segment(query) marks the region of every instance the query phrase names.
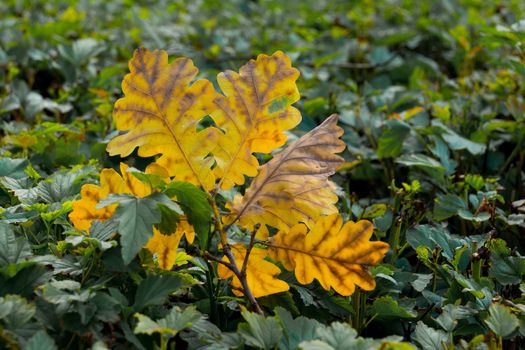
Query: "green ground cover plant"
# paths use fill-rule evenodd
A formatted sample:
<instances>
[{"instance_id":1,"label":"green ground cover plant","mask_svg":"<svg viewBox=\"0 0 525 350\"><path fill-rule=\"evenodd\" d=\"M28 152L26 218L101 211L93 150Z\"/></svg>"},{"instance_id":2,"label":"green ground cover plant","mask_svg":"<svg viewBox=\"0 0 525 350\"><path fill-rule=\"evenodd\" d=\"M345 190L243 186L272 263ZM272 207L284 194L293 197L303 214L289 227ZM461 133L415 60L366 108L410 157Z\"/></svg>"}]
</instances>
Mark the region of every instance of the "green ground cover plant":
<instances>
[{"instance_id":1,"label":"green ground cover plant","mask_svg":"<svg viewBox=\"0 0 525 350\"><path fill-rule=\"evenodd\" d=\"M525 178L525 4L521 1L490 2L470 0L430 1L211 1L35 1L5 0L0 7L0 349L518 349L525 346Z\"/></svg>"}]
</instances>

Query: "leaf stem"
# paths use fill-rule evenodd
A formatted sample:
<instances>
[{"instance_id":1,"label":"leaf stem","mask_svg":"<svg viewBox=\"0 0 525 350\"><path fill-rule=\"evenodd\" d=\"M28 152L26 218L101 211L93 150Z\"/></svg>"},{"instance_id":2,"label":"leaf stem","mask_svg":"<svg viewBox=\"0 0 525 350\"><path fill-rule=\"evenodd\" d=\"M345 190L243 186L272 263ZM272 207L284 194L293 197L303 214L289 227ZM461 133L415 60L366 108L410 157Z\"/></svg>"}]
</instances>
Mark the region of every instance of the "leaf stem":
<instances>
[{"instance_id":1,"label":"leaf stem","mask_svg":"<svg viewBox=\"0 0 525 350\"><path fill-rule=\"evenodd\" d=\"M215 201L212 197L209 197L208 200L212 208L215 220L216 231L218 231L220 235L221 244L225 247L228 243L227 242L227 237L226 232L222 224L222 222L219 210Z\"/></svg>"},{"instance_id":2,"label":"leaf stem","mask_svg":"<svg viewBox=\"0 0 525 350\"><path fill-rule=\"evenodd\" d=\"M241 283L245 295L253 306L256 312L262 315L265 315L255 298L247 282L246 275L243 276L236 263L235 257L231 251L229 245L224 247L224 252L227 257L230 261L232 265L231 269L233 273L234 273Z\"/></svg>"},{"instance_id":3,"label":"leaf stem","mask_svg":"<svg viewBox=\"0 0 525 350\"><path fill-rule=\"evenodd\" d=\"M354 312L352 323L352 326L360 335L363 327L363 321L362 316L363 318L364 309L366 301L366 298L363 298L363 293L359 287L356 287L355 293L352 297Z\"/></svg>"},{"instance_id":4,"label":"leaf stem","mask_svg":"<svg viewBox=\"0 0 525 350\"><path fill-rule=\"evenodd\" d=\"M163 334L161 334L160 341L160 349L163 350L167 350L167 346L169 339L165 338Z\"/></svg>"},{"instance_id":5,"label":"leaf stem","mask_svg":"<svg viewBox=\"0 0 525 350\"><path fill-rule=\"evenodd\" d=\"M392 254L390 257L390 262L394 264L396 262L399 250L400 235L402 224L402 219L401 217L397 219L395 227L392 230L392 235L390 238L390 242L392 249Z\"/></svg>"},{"instance_id":6,"label":"leaf stem","mask_svg":"<svg viewBox=\"0 0 525 350\"><path fill-rule=\"evenodd\" d=\"M230 262L229 264L221 260L217 262L225 264L235 275L241 283L244 294L252 305L257 313L264 315L262 310L254 296L247 282L246 273L247 258L251 250L251 246L246 253L245 261L242 267L245 273L242 273L237 264L234 256L228 243L226 231L224 229L217 204L213 198L210 198L209 200L213 210L215 218L216 230L218 230L223 248L223 252ZM252 248L255 241L255 231L253 231L251 239L251 244ZM217 261L217 260L211 259Z\"/></svg>"},{"instance_id":7,"label":"leaf stem","mask_svg":"<svg viewBox=\"0 0 525 350\"><path fill-rule=\"evenodd\" d=\"M207 252L203 252L202 255L205 258L210 261L213 261L223 265L230 269L232 269L232 264L217 257L212 255Z\"/></svg>"},{"instance_id":8,"label":"leaf stem","mask_svg":"<svg viewBox=\"0 0 525 350\"><path fill-rule=\"evenodd\" d=\"M474 241L472 247L472 251L474 252L471 257L471 264L472 276L475 282L479 284L480 283L481 275L481 268L483 261L477 252L477 243L478 242Z\"/></svg>"},{"instance_id":9,"label":"leaf stem","mask_svg":"<svg viewBox=\"0 0 525 350\"><path fill-rule=\"evenodd\" d=\"M241 274L244 276L246 276L246 271L248 263L248 260L252 250L255 243L255 239L256 233L258 229L259 224L258 226L254 228L253 232L251 232L250 241L249 245L246 251L246 252L242 266L241 270Z\"/></svg>"}]
</instances>

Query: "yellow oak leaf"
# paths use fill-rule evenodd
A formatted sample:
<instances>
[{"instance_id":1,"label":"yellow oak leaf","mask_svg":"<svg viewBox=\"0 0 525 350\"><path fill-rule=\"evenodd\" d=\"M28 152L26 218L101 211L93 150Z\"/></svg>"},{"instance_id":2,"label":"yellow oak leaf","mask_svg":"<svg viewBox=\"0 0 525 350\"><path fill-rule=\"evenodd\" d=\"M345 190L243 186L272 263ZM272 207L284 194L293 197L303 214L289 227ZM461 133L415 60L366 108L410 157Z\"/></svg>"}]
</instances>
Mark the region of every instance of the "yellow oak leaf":
<instances>
[{"instance_id":1,"label":"yellow oak leaf","mask_svg":"<svg viewBox=\"0 0 525 350\"><path fill-rule=\"evenodd\" d=\"M158 164L167 169L169 175L179 181L190 182L210 190L215 185L215 177L211 169L214 161L209 154L216 144L219 133L217 129L210 127L197 133L197 123L215 108L213 102L217 95L211 83L206 80L198 80L189 85L199 71L188 58L177 58L170 65L167 53L161 50L151 52L146 49L137 49L129 63L130 73L123 79L122 88L125 96L115 103L113 116L117 129L127 133L116 137L109 142L107 149L110 155L128 156L138 146L138 155L142 157L161 155L157 160Z\"/></svg>"},{"instance_id":2,"label":"yellow oak leaf","mask_svg":"<svg viewBox=\"0 0 525 350\"><path fill-rule=\"evenodd\" d=\"M187 222L186 218L181 218L177 224L176 231L170 235L164 235L156 228L153 229L154 235L148 242L145 247L153 254L156 254L157 261L160 268L167 270L171 270L177 260L178 254L177 249L183 235L185 235L187 240L190 244L194 242L195 232L193 226Z\"/></svg>"},{"instance_id":3,"label":"yellow oak leaf","mask_svg":"<svg viewBox=\"0 0 525 350\"><path fill-rule=\"evenodd\" d=\"M280 268L265 259L267 255L267 250L254 247L250 253L246 270L246 277L247 283L254 297L258 298L268 295L289 290L289 285L285 282L276 278L281 272ZM233 293L238 296L242 296L242 285L240 281L230 269L220 263L218 266L218 273L219 277L226 279L233 276L232 281ZM235 244L230 247L237 265L240 270L246 254L246 248L241 244ZM226 256L222 260L229 262Z\"/></svg>"},{"instance_id":4,"label":"yellow oak leaf","mask_svg":"<svg viewBox=\"0 0 525 350\"><path fill-rule=\"evenodd\" d=\"M73 211L68 215L76 229L88 231L93 221L96 220L103 221L109 219L113 214L118 204L109 205L103 208L97 209L96 205L110 194L130 194L142 197L146 196L151 193L151 188L147 185L143 183L127 171L128 166L122 162L120 165L121 174L119 174L113 169L107 168L102 170L100 176L100 186L92 184L83 185L81 189L81 199L73 202L72 205Z\"/></svg>"},{"instance_id":5,"label":"yellow oak leaf","mask_svg":"<svg viewBox=\"0 0 525 350\"><path fill-rule=\"evenodd\" d=\"M300 111L290 105L299 100L300 96L295 83L299 76L299 71L291 66L291 61L283 52L279 51L270 56L260 54L256 60L251 60L240 69L239 73L228 71L219 74L217 80L220 87L225 96L219 95L213 100L216 110L211 114L213 119L224 132L219 139L217 146L213 151L217 164L215 170L216 176L222 178L220 184L224 190L244 183L244 175L254 177L257 173L258 162L252 152L268 153L284 144L286 140L285 131L293 128L301 121Z\"/></svg>"},{"instance_id":6,"label":"yellow oak leaf","mask_svg":"<svg viewBox=\"0 0 525 350\"><path fill-rule=\"evenodd\" d=\"M225 224L230 224L238 220L241 226L251 229L257 224L266 224L282 230L286 230L298 223L303 222L310 226L315 222L320 215L326 215L339 212L334 205L338 199L334 192L335 185L327 178L336 172L337 167L343 163L343 158L335 154L344 150L346 144L339 139L343 131L337 124L338 116L332 115L319 126L297 140L267 163L260 167L259 173L243 196L235 196L233 203L228 205L230 212L225 219Z\"/></svg>"},{"instance_id":7,"label":"yellow oak leaf","mask_svg":"<svg viewBox=\"0 0 525 350\"><path fill-rule=\"evenodd\" d=\"M288 231L281 231L270 239L269 255L275 260L281 262L286 269L294 272L299 284L309 284L316 278L325 290L333 289L338 293L345 296L353 294L356 285L365 290L373 290L375 286L375 280L367 270L368 266L375 265L381 261L389 248L389 244L378 241L369 241L374 229L371 222L364 220L344 224L339 214L332 215L320 218L309 232L305 225L299 224L293 227Z\"/></svg>"},{"instance_id":8,"label":"yellow oak leaf","mask_svg":"<svg viewBox=\"0 0 525 350\"><path fill-rule=\"evenodd\" d=\"M83 185L81 189L81 199L73 202L72 205L73 209L69 217L76 229L89 231L91 225L94 220L104 221L110 218L114 214L117 204L110 205L99 209L95 208L99 202L110 194L128 194L140 197L145 197L152 193L152 189L150 185L142 182L129 172L127 164L121 163L120 166L121 175L113 169L106 168L101 171L100 180L100 186L89 184ZM195 233L193 226L189 224L185 216L181 216L174 233L170 235L163 235L157 228L153 227L154 235L147 243L146 248L158 257L159 267L170 271L177 259L177 248L184 233L190 245L194 241ZM168 177L166 170L157 164L153 163L146 168L146 173L151 174L155 174L167 179Z\"/></svg>"}]
</instances>

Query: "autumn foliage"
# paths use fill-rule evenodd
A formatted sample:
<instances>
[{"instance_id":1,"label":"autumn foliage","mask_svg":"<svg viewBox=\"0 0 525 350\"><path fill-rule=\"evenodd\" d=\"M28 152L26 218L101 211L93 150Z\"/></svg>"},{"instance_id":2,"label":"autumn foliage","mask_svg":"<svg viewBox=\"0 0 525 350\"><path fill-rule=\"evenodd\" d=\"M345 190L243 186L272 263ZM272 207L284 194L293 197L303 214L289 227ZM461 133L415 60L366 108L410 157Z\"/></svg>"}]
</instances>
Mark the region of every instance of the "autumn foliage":
<instances>
[{"instance_id":1,"label":"autumn foliage","mask_svg":"<svg viewBox=\"0 0 525 350\"><path fill-rule=\"evenodd\" d=\"M380 262L388 250L388 244L370 240L373 232L372 222L364 221L344 223L336 205L335 184L328 179L344 161L339 155L346 147L340 138L344 131L337 125L338 116L331 115L319 126L288 145L265 164L260 164L260 154L271 154L287 143L286 131L295 127L301 120L300 112L291 105L300 98L296 83L300 72L291 66L290 59L282 52L259 56L242 67L239 72L228 71L218 74L217 81L221 92L216 91L209 80L194 80L199 72L190 59L178 58L169 64L167 52L138 49L129 63L130 72L122 82L123 97L116 102L113 115L116 128L122 132L110 141L107 147L108 154L126 157L136 150L139 157L156 157L143 173L122 163L119 175L114 169L104 169L100 175L100 185L83 185L80 200L74 202L70 217L76 228L88 231L94 221L102 222L109 219L122 204L118 198L136 199L136 207L163 195L167 196L159 203L166 209L161 216L151 219L144 215L140 233L127 227L120 232L123 250L131 237L154 254L159 268L170 269L190 252L218 264L218 276L230 280L234 294L247 296L256 307L256 298L288 290L288 283L278 278L283 269L292 271L300 284L310 284L316 279L325 290L332 289L342 295L352 295L357 285L365 290L373 290L375 283L367 268ZM206 201L201 205L210 207L210 224L204 224L184 210L188 205L171 188L183 182L201 188ZM240 187L232 201L219 200L226 190L245 184L247 177L252 179L242 195ZM197 233L198 248L184 252L180 245L182 237L186 237L187 246L192 244ZM233 231L244 233L245 239L231 236ZM128 249L131 259L138 251Z\"/></svg>"}]
</instances>

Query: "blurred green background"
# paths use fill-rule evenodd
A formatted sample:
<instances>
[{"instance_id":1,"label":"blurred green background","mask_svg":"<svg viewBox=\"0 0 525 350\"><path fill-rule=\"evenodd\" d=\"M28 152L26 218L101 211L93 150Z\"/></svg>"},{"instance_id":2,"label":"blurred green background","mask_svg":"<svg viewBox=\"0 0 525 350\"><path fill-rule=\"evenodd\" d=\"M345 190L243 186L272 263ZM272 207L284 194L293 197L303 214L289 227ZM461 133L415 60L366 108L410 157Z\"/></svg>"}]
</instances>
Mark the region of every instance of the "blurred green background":
<instances>
[{"instance_id":1,"label":"blurred green background","mask_svg":"<svg viewBox=\"0 0 525 350\"><path fill-rule=\"evenodd\" d=\"M298 286L284 297L265 301L268 308L285 304L296 313L325 322L350 319L359 334L378 337L396 334L409 339L415 323L423 318L439 330L438 317L455 317L446 336L426 326L416 339L420 344L431 334L444 341L488 334L485 322L491 301L503 297L515 303L523 303L525 204L524 176L525 149L525 1L449 0L377 0L347 1L325 0L280 1L204 0L176 1L86 0L82 1L0 0L0 177L11 177L17 181L2 180L0 191L0 219L21 229L39 254L54 254L74 261L81 274L92 261L64 243L66 230L72 228L66 217L83 181L94 182L101 167L115 167L121 159L106 156L106 142L115 135L111 117L114 101L121 96L120 85L134 48L166 49L172 59L182 55L193 59L202 76L214 82L217 72L236 69L258 54L283 50L302 73L298 83L302 98L297 104L304 119L290 139L311 129L332 113L339 113L347 148L344 154L347 164L333 177L339 186L340 208L345 219L367 219L375 221L375 238L390 242L392 249L383 265L374 270L378 288L357 301ZM56 329L59 344L70 344L71 330ZM482 277L472 278L472 264L483 260ZM140 169L149 161L132 156L125 162ZM460 319L456 311L468 306L470 314ZM225 314L232 315L229 301L221 301ZM517 318L504 309L517 332ZM522 307L519 332L525 335ZM36 281L27 294L32 297ZM83 344L92 340L78 336Z\"/></svg>"},{"instance_id":2,"label":"blurred green background","mask_svg":"<svg viewBox=\"0 0 525 350\"><path fill-rule=\"evenodd\" d=\"M377 141L386 129L406 130L387 121L406 111L411 115L417 114L414 126L423 127L429 125L429 117L435 117L473 141L485 144L490 134L502 125L515 131L515 125L508 121L494 125L494 118L515 119L517 113L522 117L524 65L525 1L458 0L429 1L411 0L349 1L326 0L284 1L265 0L255 1L228 0L158 1L95 0L75 1L5 0L0 3L0 112L5 156L19 152L30 155L33 164L48 172L59 166L94 160L106 165L116 164L105 156L105 144L111 131L111 114L114 101L121 95L120 83L127 70L127 62L135 48L166 49L171 57L184 56L192 58L203 76L214 82L217 73L226 69L238 70L241 65L258 54L283 50L300 70L299 89L303 96L298 105L304 115L300 130L309 130L330 114L336 112L347 127L345 138L349 145L350 160L364 160L354 177L384 181L387 187L394 176L382 170L378 160L399 155L402 148ZM505 164L505 156L496 151L486 153L483 169L493 173ZM521 135L512 133L495 142L509 153ZM402 131L394 134L402 142L408 135Z\"/></svg>"}]
</instances>

